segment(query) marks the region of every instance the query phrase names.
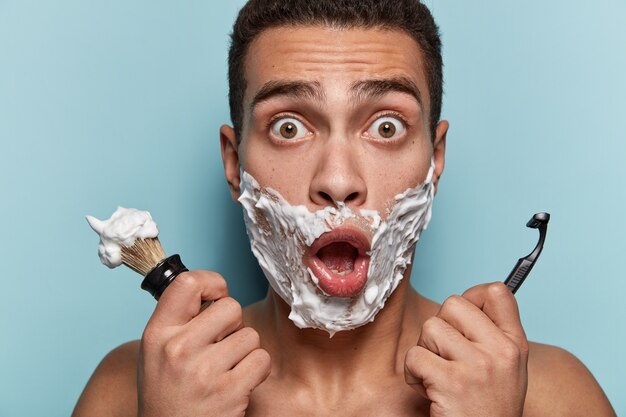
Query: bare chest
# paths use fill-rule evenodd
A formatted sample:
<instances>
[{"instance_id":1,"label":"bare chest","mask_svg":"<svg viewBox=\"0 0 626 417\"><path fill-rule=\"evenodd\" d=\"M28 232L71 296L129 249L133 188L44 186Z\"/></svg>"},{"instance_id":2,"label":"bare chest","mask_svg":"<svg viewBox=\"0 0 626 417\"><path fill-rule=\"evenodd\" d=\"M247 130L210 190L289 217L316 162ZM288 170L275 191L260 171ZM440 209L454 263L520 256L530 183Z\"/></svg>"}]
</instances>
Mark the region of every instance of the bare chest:
<instances>
[{"instance_id":1,"label":"bare chest","mask_svg":"<svg viewBox=\"0 0 626 417\"><path fill-rule=\"evenodd\" d=\"M268 385L264 384L252 394L246 417L326 417L330 416L345 417L414 417L429 416L429 403L421 398L417 393L404 384L381 384L380 390L364 392L357 389L348 389L337 398L331 401L326 401L323 397L308 395L300 390L296 391L292 388L280 384Z\"/></svg>"}]
</instances>

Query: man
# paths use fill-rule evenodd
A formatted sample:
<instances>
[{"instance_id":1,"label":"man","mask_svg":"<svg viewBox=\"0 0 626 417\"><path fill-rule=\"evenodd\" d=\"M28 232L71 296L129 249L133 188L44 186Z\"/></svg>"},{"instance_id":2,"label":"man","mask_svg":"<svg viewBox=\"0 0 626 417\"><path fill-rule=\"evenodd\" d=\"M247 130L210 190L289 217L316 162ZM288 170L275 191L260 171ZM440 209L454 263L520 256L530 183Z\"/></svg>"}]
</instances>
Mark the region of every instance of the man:
<instances>
[{"instance_id":1,"label":"man","mask_svg":"<svg viewBox=\"0 0 626 417\"><path fill-rule=\"evenodd\" d=\"M242 203L252 247L272 285L266 299L243 310L228 294L224 279L213 272L195 271L179 275L163 294L140 340L114 349L97 368L76 406L74 416L301 416L592 416L615 415L606 397L590 373L576 358L561 349L526 341L514 296L500 283L479 285L438 305L412 290L409 280L412 250L430 215L430 204L444 168L447 122L440 119L442 86L440 45L436 25L426 8L415 1L251 0L242 10L235 24L229 60L230 100L233 127L222 126L220 133L225 175L234 199ZM409 252L386 250L404 242L409 244Z\"/></svg>"}]
</instances>

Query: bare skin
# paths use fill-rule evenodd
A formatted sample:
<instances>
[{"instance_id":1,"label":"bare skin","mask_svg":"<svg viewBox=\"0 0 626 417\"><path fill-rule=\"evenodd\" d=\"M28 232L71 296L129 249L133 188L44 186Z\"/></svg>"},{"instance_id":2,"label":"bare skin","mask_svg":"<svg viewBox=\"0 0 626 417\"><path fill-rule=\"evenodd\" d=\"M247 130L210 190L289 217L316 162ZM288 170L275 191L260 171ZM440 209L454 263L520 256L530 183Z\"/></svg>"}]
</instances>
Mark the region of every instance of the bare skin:
<instances>
[{"instance_id":1,"label":"bare skin","mask_svg":"<svg viewBox=\"0 0 626 417\"><path fill-rule=\"evenodd\" d=\"M341 404L320 402L319 398L327 393L317 391L325 386L314 387L305 380L295 377L284 377L278 364L288 349L276 349L264 343L270 338L262 337L262 344L272 357L272 375L254 391L246 416L321 416L338 415L347 416L428 416L428 404L417 397L404 381L402 363L404 359L401 351L414 345L418 336L414 330L407 328L406 343L397 345L396 367L387 369L380 373L361 373L362 378L347 390L343 389L334 394L343 398ZM592 375L578 359L562 349L552 346L530 342L528 389L524 406L523 417L548 416L615 416L614 412L604 394ZM104 358L87 385L72 416L129 416L137 416L137 366L141 341L137 340L125 344L115 349ZM255 327L262 335L266 327L261 322L270 304L267 299L244 309L244 320L248 326ZM410 309L423 311L435 315L440 306L410 290L412 300ZM363 347L357 345L353 352L368 352ZM378 346L373 352L378 353Z\"/></svg>"},{"instance_id":2,"label":"bare skin","mask_svg":"<svg viewBox=\"0 0 626 417\"><path fill-rule=\"evenodd\" d=\"M74 416L240 415L253 416L462 416L614 416L614 412L594 378L576 358L559 348L528 342L521 325L515 299L501 284L480 285L439 305L421 296L409 285L408 272L373 323L330 337L320 330L296 328L288 318L289 308L271 289L264 300L243 310L242 318L231 298L200 311L201 300L227 298L226 290L217 274L195 271L180 276L164 294L141 340L121 346L109 354L94 373L77 405ZM432 157L435 163L435 187L444 169L447 122L441 120L432 139L428 119L430 104L419 46L403 32L368 29L337 30L323 27L300 27L267 29L252 44L246 62L245 120L240 144L229 126L221 127L221 141L225 175L234 199L238 198L241 166L262 184L278 190L289 202L317 210L339 200L351 207L384 210L393 196L424 181ZM252 107L255 96L276 81L298 82L299 88L266 96ZM354 86L370 81L393 80L395 85L382 92L365 89L354 95ZM382 117L398 129L392 138L377 138ZM285 123L293 123L299 132L296 138L280 136ZM418 94L411 93L406 86L414 86Z\"/></svg>"}]
</instances>

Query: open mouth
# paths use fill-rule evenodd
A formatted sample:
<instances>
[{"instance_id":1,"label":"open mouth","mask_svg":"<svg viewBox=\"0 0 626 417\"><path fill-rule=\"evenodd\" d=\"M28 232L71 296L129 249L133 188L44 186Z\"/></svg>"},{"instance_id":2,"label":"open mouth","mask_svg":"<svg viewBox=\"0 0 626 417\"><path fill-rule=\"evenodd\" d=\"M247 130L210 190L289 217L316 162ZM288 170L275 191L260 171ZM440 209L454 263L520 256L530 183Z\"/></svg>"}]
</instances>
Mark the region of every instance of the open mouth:
<instances>
[{"instance_id":1,"label":"open mouth","mask_svg":"<svg viewBox=\"0 0 626 417\"><path fill-rule=\"evenodd\" d=\"M371 246L364 233L359 230L347 227L343 227L324 234L317 239L309 249L306 263L317 279L316 285L328 296L353 298L361 292L366 283L370 257L367 253Z\"/></svg>"}]
</instances>

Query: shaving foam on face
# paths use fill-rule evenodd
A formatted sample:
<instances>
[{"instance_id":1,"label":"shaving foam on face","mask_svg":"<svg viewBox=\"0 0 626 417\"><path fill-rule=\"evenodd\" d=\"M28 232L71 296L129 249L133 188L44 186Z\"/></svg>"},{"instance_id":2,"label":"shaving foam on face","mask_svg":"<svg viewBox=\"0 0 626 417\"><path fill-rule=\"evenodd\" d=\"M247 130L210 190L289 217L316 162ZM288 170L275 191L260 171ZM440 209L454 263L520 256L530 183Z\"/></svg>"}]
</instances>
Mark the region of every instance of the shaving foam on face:
<instances>
[{"instance_id":1,"label":"shaving foam on face","mask_svg":"<svg viewBox=\"0 0 626 417\"><path fill-rule=\"evenodd\" d=\"M130 208L118 207L109 220L100 220L92 216L86 216L88 222L92 229L100 236L99 251L99 255L101 262L110 268L114 268L122 264L121 251L122 247L131 247L137 239L157 238L158 234L158 229L149 212Z\"/></svg>"},{"instance_id":2,"label":"shaving foam on face","mask_svg":"<svg viewBox=\"0 0 626 417\"><path fill-rule=\"evenodd\" d=\"M431 166L424 183L395 196L391 210L385 220L376 210L359 210L359 215L340 202L335 206L312 212L304 206L292 206L275 190L261 187L255 179L245 171L241 172L241 195L239 199L244 208L244 219L252 250L273 289L292 308L289 317L298 328L314 328L327 331L331 337L335 332L353 329L372 321L398 285L410 263L414 247L430 220L434 189L433 183L434 161L431 160ZM318 287L319 278L304 263L303 258L307 248L324 233L341 226L344 222L358 220L370 225L373 236L367 282L360 294L352 298L330 297Z\"/></svg>"}]
</instances>

